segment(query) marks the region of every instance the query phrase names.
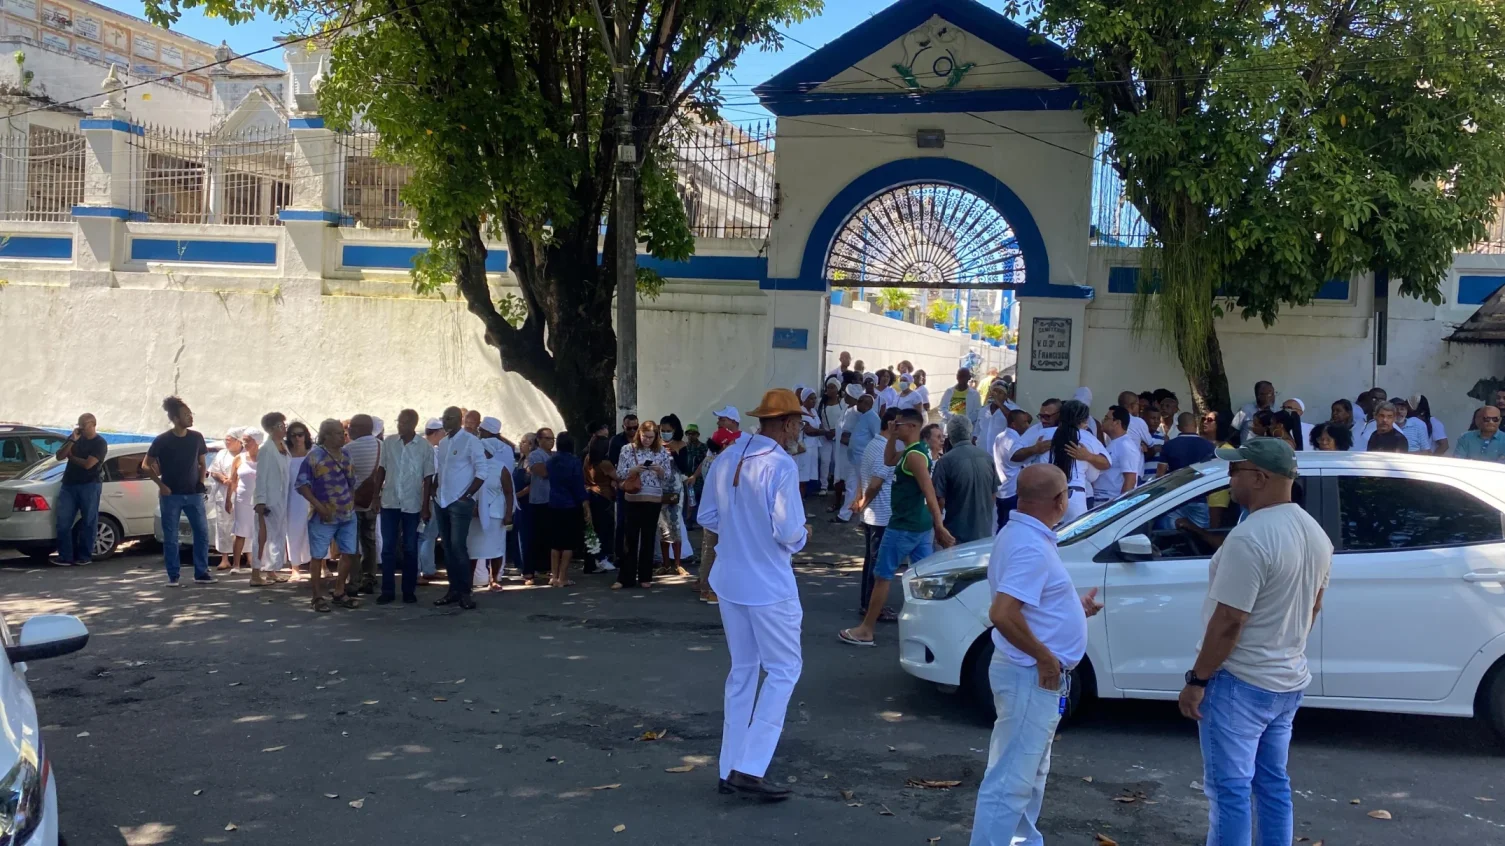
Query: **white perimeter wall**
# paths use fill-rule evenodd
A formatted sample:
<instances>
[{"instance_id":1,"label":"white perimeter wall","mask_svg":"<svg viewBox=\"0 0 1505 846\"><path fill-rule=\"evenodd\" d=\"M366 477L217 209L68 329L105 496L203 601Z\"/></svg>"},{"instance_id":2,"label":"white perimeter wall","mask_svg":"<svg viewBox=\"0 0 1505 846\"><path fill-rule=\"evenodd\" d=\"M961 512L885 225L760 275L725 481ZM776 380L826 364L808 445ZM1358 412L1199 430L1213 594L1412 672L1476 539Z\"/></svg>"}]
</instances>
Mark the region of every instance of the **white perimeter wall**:
<instances>
[{"instance_id":1,"label":"white perimeter wall","mask_svg":"<svg viewBox=\"0 0 1505 846\"><path fill-rule=\"evenodd\" d=\"M969 350L976 350L983 361L976 376L983 377L994 369L1001 370L1014 363L1014 353L1004 348L996 348L957 334L944 334L933 329L841 306L832 306L830 310L824 372L837 368L841 351L850 352L854 361L861 360L869 372L896 365L900 360L910 360L918 370L926 370L928 385L938 401L939 393L954 383L954 375Z\"/></svg>"}]
</instances>

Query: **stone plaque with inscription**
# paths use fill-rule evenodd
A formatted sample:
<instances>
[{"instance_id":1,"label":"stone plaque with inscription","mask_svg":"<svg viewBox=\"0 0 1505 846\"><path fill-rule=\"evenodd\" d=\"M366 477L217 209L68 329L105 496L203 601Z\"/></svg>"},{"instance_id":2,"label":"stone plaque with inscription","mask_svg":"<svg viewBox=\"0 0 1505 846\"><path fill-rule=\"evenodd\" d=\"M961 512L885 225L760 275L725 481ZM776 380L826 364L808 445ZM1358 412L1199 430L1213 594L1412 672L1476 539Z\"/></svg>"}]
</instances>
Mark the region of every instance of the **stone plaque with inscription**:
<instances>
[{"instance_id":1,"label":"stone plaque with inscription","mask_svg":"<svg viewBox=\"0 0 1505 846\"><path fill-rule=\"evenodd\" d=\"M1072 320L1067 318L1034 317L1032 323L1032 330L1030 360L1030 369L1036 371L1066 371L1070 369L1070 356Z\"/></svg>"}]
</instances>

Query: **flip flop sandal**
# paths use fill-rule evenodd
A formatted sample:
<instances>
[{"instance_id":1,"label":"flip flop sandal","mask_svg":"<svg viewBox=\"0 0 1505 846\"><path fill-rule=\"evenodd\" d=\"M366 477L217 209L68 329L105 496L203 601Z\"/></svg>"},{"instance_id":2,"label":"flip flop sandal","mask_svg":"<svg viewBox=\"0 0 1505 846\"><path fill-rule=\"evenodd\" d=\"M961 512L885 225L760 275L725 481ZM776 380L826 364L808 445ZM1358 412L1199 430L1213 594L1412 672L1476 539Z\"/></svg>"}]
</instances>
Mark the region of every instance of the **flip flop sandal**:
<instances>
[{"instance_id":1,"label":"flip flop sandal","mask_svg":"<svg viewBox=\"0 0 1505 846\"><path fill-rule=\"evenodd\" d=\"M313 609L317 612L329 612L333 610L329 600L323 597L319 597L312 600Z\"/></svg>"},{"instance_id":2,"label":"flip flop sandal","mask_svg":"<svg viewBox=\"0 0 1505 846\"><path fill-rule=\"evenodd\" d=\"M356 598L344 594L331 597L330 602L335 605L350 609L358 607L360 603Z\"/></svg>"},{"instance_id":3,"label":"flip flop sandal","mask_svg":"<svg viewBox=\"0 0 1505 846\"><path fill-rule=\"evenodd\" d=\"M875 641L866 641L860 640L850 635L848 630L845 629L838 632L838 638L843 642L850 645L860 647L876 647Z\"/></svg>"}]
</instances>

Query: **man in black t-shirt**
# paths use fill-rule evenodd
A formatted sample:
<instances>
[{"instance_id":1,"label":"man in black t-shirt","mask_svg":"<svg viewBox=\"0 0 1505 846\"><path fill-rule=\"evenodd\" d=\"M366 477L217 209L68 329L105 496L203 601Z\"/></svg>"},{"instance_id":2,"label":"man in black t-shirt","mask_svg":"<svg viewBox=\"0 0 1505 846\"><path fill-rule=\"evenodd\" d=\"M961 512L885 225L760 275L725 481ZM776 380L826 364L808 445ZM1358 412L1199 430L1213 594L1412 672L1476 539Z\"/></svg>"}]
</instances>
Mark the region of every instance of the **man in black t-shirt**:
<instances>
[{"instance_id":1,"label":"man in black t-shirt","mask_svg":"<svg viewBox=\"0 0 1505 846\"><path fill-rule=\"evenodd\" d=\"M102 484L101 479L102 464L107 454L107 446L103 438L98 436L95 415L84 413L78 419L78 425L57 454L57 460L67 463L55 505L58 560L59 566L86 565L91 563L97 527Z\"/></svg>"},{"instance_id":2,"label":"man in black t-shirt","mask_svg":"<svg viewBox=\"0 0 1505 846\"><path fill-rule=\"evenodd\" d=\"M1377 406L1374 412L1374 420L1377 430L1369 436L1366 451L1376 451L1406 453L1409 449L1409 442L1403 433L1396 429L1394 425L1397 414L1395 406L1386 401Z\"/></svg>"},{"instance_id":3,"label":"man in black t-shirt","mask_svg":"<svg viewBox=\"0 0 1505 846\"><path fill-rule=\"evenodd\" d=\"M207 447L201 434L189 428L193 422L192 412L180 398L173 396L163 400L162 406L174 427L153 440L143 467L158 487L163 536L164 560L170 587L178 587L180 571L179 517L186 515L192 531L194 578L195 583L212 583L214 579L208 569L208 534L204 503Z\"/></svg>"}]
</instances>

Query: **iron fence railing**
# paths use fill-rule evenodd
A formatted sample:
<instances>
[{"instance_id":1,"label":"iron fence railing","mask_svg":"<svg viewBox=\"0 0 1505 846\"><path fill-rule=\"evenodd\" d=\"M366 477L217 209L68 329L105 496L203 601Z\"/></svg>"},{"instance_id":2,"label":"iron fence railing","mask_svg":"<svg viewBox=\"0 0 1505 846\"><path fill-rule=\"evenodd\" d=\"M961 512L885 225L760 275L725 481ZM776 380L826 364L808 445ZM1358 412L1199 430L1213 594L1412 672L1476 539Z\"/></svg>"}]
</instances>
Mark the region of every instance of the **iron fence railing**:
<instances>
[{"instance_id":1,"label":"iron fence railing","mask_svg":"<svg viewBox=\"0 0 1505 846\"><path fill-rule=\"evenodd\" d=\"M292 134L283 126L257 127L229 136L148 125L140 135L131 135L131 143L140 148L142 167L138 174L142 211L150 221L159 222L246 225L278 225L278 212L292 202Z\"/></svg>"},{"instance_id":2,"label":"iron fence railing","mask_svg":"<svg viewBox=\"0 0 1505 846\"><path fill-rule=\"evenodd\" d=\"M11 132L0 137L0 204L0 218L8 220L43 221L68 221L72 219L72 209L84 201L85 141L80 133L30 125L26 130Z\"/></svg>"},{"instance_id":3,"label":"iron fence railing","mask_svg":"<svg viewBox=\"0 0 1505 846\"><path fill-rule=\"evenodd\" d=\"M712 124L685 123L671 131L668 141L672 166L678 176L679 189L693 233L701 237L760 239L768 236L774 205L774 127L768 121L739 126L718 121Z\"/></svg>"},{"instance_id":4,"label":"iron fence railing","mask_svg":"<svg viewBox=\"0 0 1505 846\"><path fill-rule=\"evenodd\" d=\"M376 153L378 138L373 132L353 132L337 135L338 161L343 165L342 213L355 225L371 228L406 228L415 218L414 210L402 200L402 192L411 178L412 168L379 159Z\"/></svg>"}]
</instances>

